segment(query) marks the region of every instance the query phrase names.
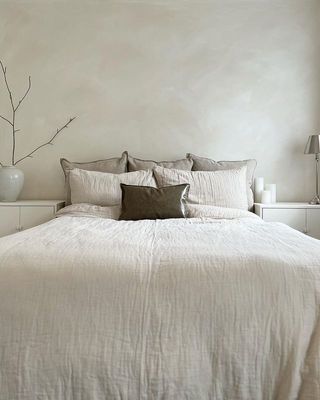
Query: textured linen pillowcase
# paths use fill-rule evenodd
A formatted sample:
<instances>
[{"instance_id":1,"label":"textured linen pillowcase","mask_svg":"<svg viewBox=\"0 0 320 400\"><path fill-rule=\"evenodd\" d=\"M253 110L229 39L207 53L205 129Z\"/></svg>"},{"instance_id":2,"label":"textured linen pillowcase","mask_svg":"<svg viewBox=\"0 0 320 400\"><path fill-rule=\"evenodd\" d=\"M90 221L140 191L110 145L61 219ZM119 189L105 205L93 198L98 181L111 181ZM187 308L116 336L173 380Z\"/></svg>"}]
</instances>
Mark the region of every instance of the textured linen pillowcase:
<instances>
[{"instance_id":1,"label":"textured linen pillowcase","mask_svg":"<svg viewBox=\"0 0 320 400\"><path fill-rule=\"evenodd\" d=\"M168 169L161 167L157 167L153 170L156 181L159 187L164 186L186 183L190 184L188 203L206 205L212 205L221 207L234 208L248 210L248 204L246 188L246 166L239 169L215 171L184 171L173 169Z\"/></svg>"},{"instance_id":2,"label":"textured linen pillowcase","mask_svg":"<svg viewBox=\"0 0 320 400\"><path fill-rule=\"evenodd\" d=\"M188 195L189 185L185 184L170 186L159 188L121 184L122 196L122 210L119 220L126 220L158 219L179 218L186 218L186 202Z\"/></svg>"},{"instance_id":3,"label":"textured linen pillowcase","mask_svg":"<svg viewBox=\"0 0 320 400\"><path fill-rule=\"evenodd\" d=\"M214 171L232 169L236 169L245 166L247 167L247 177L246 175L247 183L248 210L252 210L254 202L253 190L252 189L253 185L254 173L257 165L257 161L255 159L251 159L238 161L217 161L207 158L197 156L189 153L185 156L193 161L193 165L192 170L197 171Z\"/></svg>"},{"instance_id":4,"label":"textured linen pillowcase","mask_svg":"<svg viewBox=\"0 0 320 400\"><path fill-rule=\"evenodd\" d=\"M91 171L107 172L110 173L119 174L127 172L127 152L123 152L121 157L117 157L108 159L88 162L71 162L64 158L60 158L60 163L64 173L65 177L66 205L71 204L71 195L70 190L69 175L70 171L76 168Z\"/></svg>"},{"instance_id":5,"label":"textured linen pillowcase","mask_svg":"<svg viewBox=\"0 0 320 400\"><path fill-rule=\"evenodd\" d=\"M56 213L56 217L66 216L87 217L102 218L109 219L118 220L121 212L121 205L109 206L104 207L86 203L78 203L80 204L69 205L61 209Z\"/></svg>"},{"instance_id":6,"label":"textured linen pillowcase","mask_svg":"<svg viewBox=\"0 0 320 400\"><path fill-rule=\"evenodd\" d=\"M144 186L155 186L155 181L151 170L145 171L139 171L121 174L115 174L92 171L88 171L80 169L74 169L70 171L70 176L71 200L72 204L85 203L93 204L101 206L115 206L121 204L121 183L132 184Z\"/></svg>"},{"instance_id":7,"label":"textured linen pillowcase","mask_svg":"<svg viewBox=\"0 0 320 400\"><path fill-rule=\"evenodd\" d=\"M188 158L172 161L159 161L159 162L151 160L145 160L137 158L127 155L128 159L128 172L133 171L153 169L157 166L161 166L167 168L172 168L182 170L186 170L191 171L193 163L192 159Z\"/></svg>"}]
</instances>

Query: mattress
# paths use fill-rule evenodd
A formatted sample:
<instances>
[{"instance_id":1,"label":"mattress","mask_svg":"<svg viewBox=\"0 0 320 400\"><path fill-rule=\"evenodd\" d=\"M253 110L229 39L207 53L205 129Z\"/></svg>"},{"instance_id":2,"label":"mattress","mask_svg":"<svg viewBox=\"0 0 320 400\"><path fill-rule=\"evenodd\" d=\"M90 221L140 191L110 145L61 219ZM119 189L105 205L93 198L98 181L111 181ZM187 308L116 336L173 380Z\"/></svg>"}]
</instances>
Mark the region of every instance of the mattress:
<instances>
[{"instance_id":1,"label":"mattress","mask_svg":"<svg viewBox=\"0 0 320 400\"><path fill-rule=\"evenodd\" d=\"M209 218L176 219L149 221L117 221L88 213L64 213L58 218L35 228L0 239L0 400L6 400L161 400L248 399L259 400L320 399L320 242L279 223L266 223L249 213L217 209Z\"/></svg>"}]
</instances>

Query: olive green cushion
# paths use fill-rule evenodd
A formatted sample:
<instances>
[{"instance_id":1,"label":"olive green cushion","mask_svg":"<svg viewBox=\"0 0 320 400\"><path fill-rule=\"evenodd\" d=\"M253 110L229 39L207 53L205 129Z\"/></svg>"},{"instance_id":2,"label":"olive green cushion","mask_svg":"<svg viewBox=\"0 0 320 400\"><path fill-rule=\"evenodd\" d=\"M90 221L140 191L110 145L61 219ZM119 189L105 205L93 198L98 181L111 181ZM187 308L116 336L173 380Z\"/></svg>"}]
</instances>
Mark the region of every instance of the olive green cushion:
<instances>
[{"instance_id":1,"label":"olive green cushion","mask_svg":"<svg viewBox=\"0 0 320 400\"><path fill-rule=\"evenodd\" d=\"M119 220L126 220L158 219L177 218L186 218L186 210L185 206L189 190L189 184L182 184L157 188L145 186L140 186L121 184L122 196L122 210Z\"/></svg>"}]
</instances>

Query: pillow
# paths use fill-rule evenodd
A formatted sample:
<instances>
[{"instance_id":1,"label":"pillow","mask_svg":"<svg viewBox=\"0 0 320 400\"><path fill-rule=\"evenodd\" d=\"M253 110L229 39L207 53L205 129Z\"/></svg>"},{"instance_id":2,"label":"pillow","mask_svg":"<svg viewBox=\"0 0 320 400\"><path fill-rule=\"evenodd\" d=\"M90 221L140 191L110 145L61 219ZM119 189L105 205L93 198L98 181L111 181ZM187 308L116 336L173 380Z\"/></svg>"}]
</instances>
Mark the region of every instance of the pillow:
<instances>
[{"instance_id":1,"label":"pillow","mask_svg":"<svg viewBox=\"0 0 320 400\"><path fill-rule=\"evenodd\" d=\"M78 203L80 204L69 205L61 209L56 213L56 217L70 216L81 217L85 217L102 218L109 219L118 220L121 212L121 205L109 206L104 207L85 203Z\"/></svg>"},{"instance_id":2,"label":"pillow","mask_svg":"<svg viewBox=\"0 0 320 400\"><path fill-rule=\"evenodd\" d=\"M87 162L71 162L64 158L60 158L60 163L64 173L65 177L66 203L67 205L71 203L69 175L70 170L77 168L85 170L105 172L117 174L123 173L127 171L127 152L123 152L121 158L113 158L102 160Z\"/></svg>"},{"instance_id":3,"label":"pillow","mask_svg":"<svg viewBox=\"0 0 320 400\"><path fill-rule=\"evenodd\" d=\"M242 209L247 210L248 206L246 187L246 172L247 166L234 170L208 171L184 171L173 169L168 169L161 167L157 167L153 170L158 186L165 186L186 183L190 184L188 203L206 205L212 205L222 207Z\"/></svg>"},{"instance_id":4,"label":"pillow","mask_svg":"<svg viewBox=\"0 0 320 400\"><path fill-rule=\"evenodd\" d=\"M253 191L252 189L253 185L254 173L257 165L257 161L253 159L244 160L240 161L218 161L218 162L208 158L200 157L189 153L185 156L193 161L193 165L192 170L197 171L214 171L240 168L243 166L247 166L247 189L248 205L248 209L252 209L254 201Z\"/></svg>"},{"instance_id":5,"label":"pillow","mask_svg":"<svg viewBox=\"0 0 320 400\"><path fill-rule=\"evenodd\" d=\"M188 204L186 208L187 208L188 218L199 218L222 219L235 219L242 218L259 219L259 217L254 213L244 210L229 208L225 208L208 205Z\"/></svg>"},{"instance_id":6,"label":"pillow","mask_svg":"<svg viewBox=\"0 0 320 400\"><path fill-rule=\"evenodd\" d=\"M191 171L193 162L191 158L181 159L182 160L168 161L161 161L159 162L151 160L145 160L132 157L128 154L128 171L132 171L145 170L152 169L157 166L161 166L167 168L172 168L182 170L186 170Z\"/></svg>"},{"instance_id":7,"label":"pillow","mask_svg":"<svg viewBox=\"0 0 320 400\"><path fill-rule=\"evenodd\" d=\"M121 190L120 183L135 184L145 186L155 186L155 181L151 170L145 171L139 171L121 174L115 174L92 171L88 171L80 169L74 169L69 172L71 195L71 200L72 204L85 203L93 204L101 206L113 206L121 204Z\"/></svg>"},{"instance_id":8,"label":"pillow","mask_svg":"<svg viewBox=\"0 0 320 400\"><path fill-rule=\"evenodd\" d=\"M185 207L189 189L189 184L183 184L159 188L121 184L122 196L122 210L119 220L126 220L158 219L177 218L185 218L186 214Z\"/></svg>"}]
</instances>

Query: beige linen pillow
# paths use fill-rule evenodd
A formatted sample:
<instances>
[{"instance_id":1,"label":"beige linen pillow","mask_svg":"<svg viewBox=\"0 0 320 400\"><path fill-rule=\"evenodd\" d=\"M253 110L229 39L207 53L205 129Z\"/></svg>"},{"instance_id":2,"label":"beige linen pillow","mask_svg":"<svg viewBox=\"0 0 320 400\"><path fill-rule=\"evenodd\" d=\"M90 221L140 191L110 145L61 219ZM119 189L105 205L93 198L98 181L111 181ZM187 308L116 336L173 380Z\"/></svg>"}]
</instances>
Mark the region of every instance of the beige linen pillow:
<instances>
[{"instance_id":1,"label":"beige linen pillow","mask_svg":"<svg viewBox=\"0 0 320 400\"><path fill-rule=\"evenodd\" d=\"M173 169L169 169L161 167L157 167L153 170L156 181L159 187L171 185L176 185L186 183L190 184L188 203L206 205L212 205L221 207L234 208L248 210L248 204L246 188L246 173L247 167L245 166L239 169L215 171L184 171Z\"/></svg>"},{"instance_id":2,"label":"beige linen pillow","mask_svg":"<svg viewBox=\"0 0 320 400\"><path fill-rule=\"evenodd\" d=\"M150 186L156 187L152 170L131 172L132 173L116 174L106 173L94 171L88 171L80 169L74 169L70 171L69 176L71 192L71 200L72 204L85 203L93 204L101 206L113 206L121 204L121 189L120 184L123 183L131 185Z\"/></svg>"},{"instance_id":3,"label":"beige linen pillow","mask_svg":"<svg viewBox=\"0 0 320 400\"><path fill-rule=\"evenodd\" d=\"M75 204L66 206L61 209L56 213L56 217L66 216L87 217L102 218L109 219L118 220L121 213L121 205L109 206L104 207L86 203Z\"/></svg>"},{"instance_id":4,"label":"beige linen pillow","mask_svg":"<svg viewBox=\"0 0 320 400\"><path fill-rule=\"evenodd\" d=\"M74 169L77 168L90 171L95 171L112 173L117 174L123 173L127 172L127 152L123 152L121 157L117 157L108 159L88 162L71 162L64 158L60 158L60 163L64 173L65 177L66 205L71 203L70 189L69 176L69 172Z\"/></svg>"},{"instance_id":5,"label":"beige linen pillow","mask_svg":"<svg viewBox=\"0 0 320 400\"><path fill-rule=\"evenodd\" d=\"M186 170L191 171L193 162L191 158L187 158L173 161L159 161L159 162L151 160L145 160L137 158L131 157L133 156L128 155L128 171L132 171L145 170L152 169L157 166L161 166L167 168L172 168L182 170Z\"/></svg>"},{"instance_id":6,"label":"beige linen pillow","mask_svg":"<svg viewBox=\"0 0 320 400\"><path fill-rule=\"evenodd\" d=\"M193 161L193 165L192 170L197 171L214 171L240 168L243 166L247 166L247 189L248 205L248 209L252 209L254 201L253 190L252 191L253 185L254 173L258 162L254 159L243 160L237 161L216 161L212 159L197 156L189 153L185 156Z\"/></svg>"}]
</instances>

